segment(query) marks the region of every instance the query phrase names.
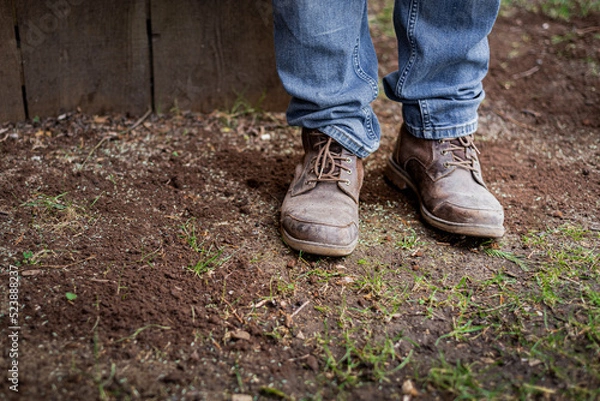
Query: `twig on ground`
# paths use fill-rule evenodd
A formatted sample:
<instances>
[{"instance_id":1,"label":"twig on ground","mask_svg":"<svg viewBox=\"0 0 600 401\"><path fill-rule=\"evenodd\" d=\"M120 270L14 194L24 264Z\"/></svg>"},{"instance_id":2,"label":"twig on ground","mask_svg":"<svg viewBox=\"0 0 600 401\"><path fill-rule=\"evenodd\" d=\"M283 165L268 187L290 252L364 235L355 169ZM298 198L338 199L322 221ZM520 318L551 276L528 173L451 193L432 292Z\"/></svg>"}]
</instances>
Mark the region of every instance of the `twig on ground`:
<instances>
[{"instance_id":1,"label":"twig on ground","mask_svg":"<svg viewBox=\"0 0 600 401\"><path fill-rule=\"evenodd\" d=\"M118 135L114 134L109 134L103 137L97 145L90 151L88 155L84 161L81 165L80 170L84 166L95 152L106 140L111 139L118 137ZM152 108L149 108L145 114L141 117L131 126L124 131L119 134L126 134L130 132L136 128L146 120L150 116L152 112Z\"/></svg>"},{"instance_id":2,"label":"twig on ground","mask_svg":"<svg viewBox=\"0 0 600 401\"><path fill-rule=\"evenodd\" d=\"M163 330L168 330L172 329L168 326L164 326L156 324L149 324L145 326L137 329L132 335L125 337L122 338L115 341L117 343L128 340L133 340L138 335L145 330L149 329L150 328L159 328Z\"/></svg>"},{"instance_id":3,"label":"twig on ground","mask_svg":"<svg viewBox=\"0 0 600 401\"><path fill-rule=\"evenodd\" d=\"M228 302L223 296L222 300L231 308L232 314L236 317L239 322L243 324L244 322L244 320L239 316L237 312L233 307L230 302Z\"/></svg>"},{"instance_id":4,"label":"twig on ground","mask_svg":"<svg viewBox=\"0 0 600 401\"><path fill-rule=\"evenodd\" d=\"M534 127L530 126L519 121L497 110L493 110L496 114L507 121L508 121L522 128L535 132L536 130Z\"/></svg>"},{"instance_id":5,"label":"twig on ground","mask_svg":"<svg viewBox=\"0 0 600 401\"><path fill-rule=\"evenodd\" d=\"M289 358L288 361L291 362L307 359L312 355L309 354L305 354L305 355L295 358Z\"/></svg>"},{"instance_id":6,"label":"twig on ground","mask_svg":"<svg viewBox=\"0 0 600 401\"><path fill-rule=\"evenodd\" d=\"M130 132L136 128L146 120L152 113L152 108L149 108L143 116L138 119L135 123L124 131L120 132L123 134L126 134Z\"/></svg>"},{"instance_id":7,"label":"twig on ground","mask_svg":"<svg viewBox=\"0 0 600 401\"><path fill-rule=\"evenodd\" d=\"M100 320L100 316L97 316L97 318L94 325L90 331L90 333L93 333L96 329L98 325Z\"/></svg>"},{"instance_id":8,"label":"twig on ground","mask_svg":"<svg viewBox=\"0 0 600 401\"><path fill-rule=\"evenodd\" d=\"M574 31L578 34L577 35L581 36L585 34L594 32L599 31L600 31L600 26L594 26L590 27L581 29L577 29Z\"/></svg>"},{"instance_id":9,"label":"twig on ground","mask_svg":"<svg viewBox=\"0 0 600 401\"><path fill-rule=\"evenodd\" d=\"M96 257L97 256L93 255L85 259L75 262L65 265L43 265L39 267L46 268L62 269L74 266L96 258Z\"/></svg>"},{"instance_id":10,"label":"twig on ground","mask_svg":"<svg viewBox=\"0 0 600 401\"><path fill-rule=\"evenodd\" d=\"M222 349L220 345L212 338L210 338L211 342L220 350L218 351L222 351Z\"/></svg>"},{"instance_id":11,"label":"twig on ground","mask_svg":"<svg viewBox=\"0 0 600 401\"><path fill-rule=\"evenodd\" d=\"M290 319L292 319L304 308L310 303L310 300L309 300L305 302L295 311L290 315Z\"/></svg>"},{"instance_id":12,"label":"twig on ground","mask_svg":"<svg viewBox=\"0 0 600 401\"><path fill-rule=\"evenodd\" d=\"M540 70L540 66L534 66L534 67L526 71L512 75L512 78L516 80L519 79L527 77L532 75L538 71Z\"/></svg>"},{"instance_id":13,"label":"twig on ground","mask_svg":"<svg viewBox=\"0 0 600 401\"><path fill-rule=\"evenodd\" d=\"M116 137L116 135L109 135L111 134L104 136L96 146L90 151L88 155L84 161L81 165L80 169L84 168L83 167L95 152L106 140Z\"/></svg>"}]
</instances>

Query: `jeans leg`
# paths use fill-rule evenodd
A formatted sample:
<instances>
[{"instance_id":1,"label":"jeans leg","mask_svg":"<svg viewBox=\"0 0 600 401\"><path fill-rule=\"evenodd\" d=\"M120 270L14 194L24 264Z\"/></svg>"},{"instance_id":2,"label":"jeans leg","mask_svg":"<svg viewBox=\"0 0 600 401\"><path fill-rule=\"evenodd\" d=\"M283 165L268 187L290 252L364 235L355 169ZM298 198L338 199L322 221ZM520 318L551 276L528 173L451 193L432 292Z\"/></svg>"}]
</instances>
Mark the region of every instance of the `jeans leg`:
<instances>
[{"instance_id":1,"label":"jeans leg","mask_svg":"<svg viewBox=\"0 0 600 401\"><path fill-rule=\"evenodd\" d=\"M500 0L449 0L443 1L395 0L394 20L399 50L399 70L384 77L384 87L387 97L403 103L403 118L410 133L419 138L433 139L452 138L469 135L477 130L477 110L484 97L482 81L487 72L489 63L489 49L487 39L499 11Z\"/></svg>"},{"instance_id":2,"label":"jeans leg","mask_svg":"<svg viewBox=\"0 0 600 401\"><path fill-rule=\"evenodd\" d=\"M337 141L359 157L365 157L376 150L379 146L380 126L370 104L378 95L377 60L369 32L366 0L273 0L276 56L278 74L286 90L292 97L287 114L288 122L292 125L320 130Z\"/></svg>"}]
</instances>

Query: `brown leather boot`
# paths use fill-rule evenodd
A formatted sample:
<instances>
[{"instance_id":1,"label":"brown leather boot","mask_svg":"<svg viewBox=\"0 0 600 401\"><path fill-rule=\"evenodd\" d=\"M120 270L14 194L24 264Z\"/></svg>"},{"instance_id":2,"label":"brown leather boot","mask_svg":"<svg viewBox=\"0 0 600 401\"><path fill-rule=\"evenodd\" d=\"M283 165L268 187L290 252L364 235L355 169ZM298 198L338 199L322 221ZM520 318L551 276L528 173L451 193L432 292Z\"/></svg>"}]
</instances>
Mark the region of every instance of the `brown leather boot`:
<instances>
[{"instance_id":1,"label":"brown leather boot","mask_svg":"<svg viewBox=\"0 0 600 401\"><path fill-rule=\"evenodd\" d=\"M362 160L351 153L334 140L318 131L304 129L302 135L305 154L303 161L296 166L295 175L281 208L281 230L284 242L294 249L308 253L326 256L344 256L350 254L357 245L359 225L358 211L359 193L364 176Z\"/></svg>"},{"instance_id":2,"label":"brown leather boot","mask_svg":"<svg viewBox=\"0 0 600 401\"><path fill-rule=\"evenodd\" d=\"M403 190L407 185L418 195L422 217L431 225L447 232L479 237L498 238L503 236L505 231L503 225L504 215L502 206L488 190L483 180L478 155L479 151L474 144L472 135L454 139L433 140L419 139L410 134L403 125L400 131L394 152L389 158L385 174L393 184Z\"/></svg>"}]
</instances>

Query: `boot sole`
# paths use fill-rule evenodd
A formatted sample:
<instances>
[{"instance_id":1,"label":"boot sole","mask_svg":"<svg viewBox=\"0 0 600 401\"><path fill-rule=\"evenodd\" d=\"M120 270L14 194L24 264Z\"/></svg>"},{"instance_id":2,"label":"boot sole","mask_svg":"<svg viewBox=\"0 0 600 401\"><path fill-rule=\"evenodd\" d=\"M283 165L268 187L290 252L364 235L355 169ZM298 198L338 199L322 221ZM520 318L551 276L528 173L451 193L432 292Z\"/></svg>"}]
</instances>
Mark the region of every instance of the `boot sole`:
<instances>
[{"instance_id":1,"label":"boot sole","mask_svg":"<svg viewBox=\"0 0 600 401\"><path fill-rule=\"evenodd\" d=\"M393 185L402 190L408 187L416 194L419 202L421 214L424 220L432 226L441 230L451 233L476 237L493 238L499 238L503 236L505 232L504 227L500 226L478 225L459 223L445 220L437 217L427 210L422 201L416 186L406 172L393 160L392 155L388 159L386 168L384 174Z\"/></svg>"},{"instance_id":2,"label":"boot sole","mask_svg":"<svg viewBox=\"0 0 600 401\"><path fill-rule=\"evenodd\" d=\"M344 246L340 246L309 241L301 240L295 238L288 234L284 228L281 228L281 232L283 240L288 246L297 251L301 251L306 253L323 256L341 257L350 255L354 250L358 242L358 239L353 242L349 245Z\"/></svg>"}]
</instances>

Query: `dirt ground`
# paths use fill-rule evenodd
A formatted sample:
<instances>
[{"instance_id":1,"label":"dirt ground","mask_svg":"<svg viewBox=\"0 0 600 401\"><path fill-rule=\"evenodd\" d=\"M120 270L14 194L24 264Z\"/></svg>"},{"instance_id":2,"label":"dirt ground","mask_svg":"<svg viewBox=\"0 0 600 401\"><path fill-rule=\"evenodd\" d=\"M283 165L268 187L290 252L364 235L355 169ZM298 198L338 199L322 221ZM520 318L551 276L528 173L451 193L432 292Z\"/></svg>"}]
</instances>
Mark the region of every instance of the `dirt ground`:
<instances>
[{"instance_id":1,"label":"dirt ground","mask_svg":"<svg viewBox=\"0 0 600 401\"><path fill-rule=\"evenodd\" d=\"M301 151L297 129L287 127L282 113L264 113L241 102L232 110L203 115L176 110L166 116L150 115L132 129L140 116L64 114L58 118L0 125L0 261L3 298L7 301L11 268L20 276L18 319L12 322L8 301L1 304L0 335L5 340L15 325L18 330L19 394L9 390L10 382L2 378L0 399L45 400L137 399L182 400L345 399L349 400L452 399L468 393L475 398L536 398L567 399L577 393L599 398L600 377L590 368L600 361L598 333L566 337L551 362L531 356L536 346L528 339L545 319L508 313L502 329L485 331L486 313L502 306L483 285L502 272L516 293L534 288L535 281L518 261L490 255L516 255L535 266L536 256L523 237L571 225L586 231L585 244L598 255L600 218L600 15L564 22L516 9L503 11L491 37L492 57L478 139L485 179L505 208L507 235L493 242L443 234L422 223L413 193L397 191L384 180L382 172L401 121L399 106L381 97L374 103L384 131L380 150L366 160L366 180L361 196L361 242L354 254L341 260L299 255L282 244L278 231L278 211ZM394 70L394 39L378 26L373 28L383 74ZM559 332L562 320L548 321L569 305L553 306L541 301L533 307ZM439 380L450 366L457 372L466 365L475 383ZM458 335L456 321L467 315L479 335ZM4 373L11 367L10 344L3 341L0 364ZM462 310L458 295L487 308ZM598 290L596 258L589 285ZM558 351L562 346L573 350L573 359ZM517 321L522 333L506 329ZM574 305L563 316L579 315Z\"/></svg>"}]
</instances>

